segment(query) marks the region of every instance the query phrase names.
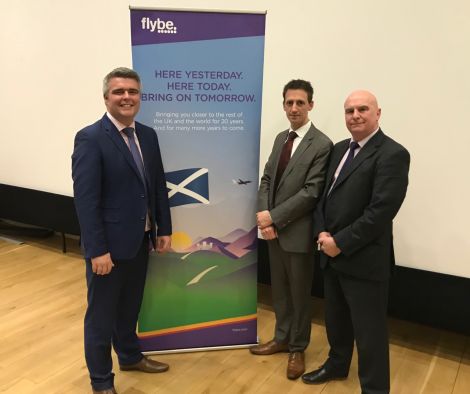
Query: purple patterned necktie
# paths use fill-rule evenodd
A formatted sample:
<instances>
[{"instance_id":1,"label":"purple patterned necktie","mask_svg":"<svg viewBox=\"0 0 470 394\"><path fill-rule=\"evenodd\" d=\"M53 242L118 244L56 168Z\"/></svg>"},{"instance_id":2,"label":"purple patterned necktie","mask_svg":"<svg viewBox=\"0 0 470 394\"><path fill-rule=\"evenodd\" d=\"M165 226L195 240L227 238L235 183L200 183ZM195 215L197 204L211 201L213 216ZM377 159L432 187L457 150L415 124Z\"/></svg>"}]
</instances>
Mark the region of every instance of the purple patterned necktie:
<instances>
[{"instance_id":1,"label":"purple patterned necktie","mask_svg":"<svg viewBox=\"0 0 470 394\"><path fill-rule=\"evenodd\" d=\"M143 180L145 180L145 174L142 159L134 137L134 129L131 127L127 127L122 130L122 132L128 137L129 147L130 150L136 165L138 169Z\"/></svg>"}]
</instances>

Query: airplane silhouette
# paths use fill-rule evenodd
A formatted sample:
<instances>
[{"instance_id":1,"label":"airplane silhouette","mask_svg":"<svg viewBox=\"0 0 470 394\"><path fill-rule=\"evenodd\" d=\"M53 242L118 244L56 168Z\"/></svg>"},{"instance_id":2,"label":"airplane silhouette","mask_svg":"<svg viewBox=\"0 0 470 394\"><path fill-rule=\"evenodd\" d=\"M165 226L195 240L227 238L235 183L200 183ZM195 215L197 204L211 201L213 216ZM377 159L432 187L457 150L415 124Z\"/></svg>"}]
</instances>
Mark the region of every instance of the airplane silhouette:
<instances>
[{"instance_id":1,"label":"airplane silhouette","mask_svg":"<svg viewBox=\"0 0 470 394\"><path fill-rule=\"evenodd\" d=\"M238 180L233 179L232 182L235 184L242 185L246 185L252 182L249 180L243 180L239 178Z\"/></svg>"}]
</instances>

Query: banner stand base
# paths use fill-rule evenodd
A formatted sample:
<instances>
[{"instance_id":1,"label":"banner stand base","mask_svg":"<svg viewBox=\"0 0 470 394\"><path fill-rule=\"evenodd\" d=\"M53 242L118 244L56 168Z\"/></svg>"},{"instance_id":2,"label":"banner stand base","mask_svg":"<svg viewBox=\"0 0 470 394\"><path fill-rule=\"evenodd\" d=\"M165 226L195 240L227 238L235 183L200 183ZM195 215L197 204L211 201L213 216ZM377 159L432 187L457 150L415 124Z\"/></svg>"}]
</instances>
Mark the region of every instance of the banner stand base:
<instances>
[{"instance_id":1,"label":"banner stand base","mask_svg":"<svg viewBox=\"0 0 470 394\"><path fill-rule=\"evenodd\" d=\"M171 354L176 353L183 353L198 352L205 351L224 350L245 349L258 344L259 343L254 343L250 344L234 345L224 346L206 347L181 349L167 350L155 351L143 352L144 355Z\"/></svg>"}]
</instances>

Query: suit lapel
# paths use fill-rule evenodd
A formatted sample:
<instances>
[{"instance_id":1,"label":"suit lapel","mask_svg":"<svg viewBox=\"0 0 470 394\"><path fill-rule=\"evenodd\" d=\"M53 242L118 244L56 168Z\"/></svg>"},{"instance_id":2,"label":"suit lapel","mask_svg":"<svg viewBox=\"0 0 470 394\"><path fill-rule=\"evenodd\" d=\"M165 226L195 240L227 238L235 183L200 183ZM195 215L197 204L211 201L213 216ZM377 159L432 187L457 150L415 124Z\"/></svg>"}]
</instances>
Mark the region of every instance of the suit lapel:
<instances>
[{"instance_id":1,"label":"suit lapel","mask_svg":"<svg viewBox=\"0 0 470 394\"><path fill-rule=\"evenodd\" d=\"M275 173L276 173L278 164L279 164L279 161L283 147L288 135L289 130L285 130L287 131L282 132L282 136L279 140L279 142L275 149L276 149L275 165L274 172Z\"/></svg>"},{"instance_id":2,"label":"suit lapel","mask_svg":"<svg viewBox=\"0 0 470 394\"><path fill-rule=\"evenodd\" d=\"M294 153L291 157L283 174L280 180L278 185L278 189L284 180L295 167L296 164L306 150L311 144L314 137L315 127L312 125L301 141ZM282 146L279 152L279 156L281 151L282 151ZM288 130L285 137L287 137ZM279 157L278 158L277 162L279 161ZM277 171L277 165L276 168Z\"/></svg>"},{"instance_id":3,"label":"suit lapel","mask_svg":"<svg viewBox=\"0 0 470 394\"><path fill-rule=\"evenodd\" d=\"M145 171L146 163L149 163L150 155L151 155L148 149L150 145L147 142L145 138L145 134L142 132L141 125L136 122L136 134L139 141L139 143L142 155L144 165L144 169Z\"/></svg>"},{"instance_id":4,"label":"suit lapel","mask_svg":"<svg viewBox=\"0 0 470 394\"><path fill-rule=\"evenodd\" d=\"M287 138L289 130L286 130L281 133L281 137L278 137L273 147L273 165L271 169L271 173L272 187L270 190L269 199L269 203L272 204L273 202L275 193L274 186L276 182L277 169L278 165L283 146Z\"/></svg>"},{"instance_id":5,"label":"suit lapel","mask_svg":"<svg viewBox=\"0 0 470 394\"><path fill-rule=\"evenodd\" d=\"M367 143L358 153L353 160L350 165L341 172L332 190L332 192L341 184L355 172L367 158L375 154L379 148L383 141L384 133L379 129L379 130ZM346 148L340 158L342 158L347 149L347 146ZM335 167L335 171L338 166Z\"/></svg>"},{"instance_id":6,"label":"suit lapel","mask_svg":"<svg viewBox=\"0 0 470 394\"><path fill-rule=\"evenodd\" d=\"M147 141L145 134L142 130L142 125L136 122L135 121L136 130L136 134L139 141L139 145L141 150L143 163L144 167L145 181L147 190L150 190L150 186L149 182L150 176L149 172L150 170L151 161L150 159L154 153L150 151L152 146L152 144Z\"/></svg>"},{"instance_id":7,"label":"suit lapel","mask_svg":"<svg viewBox=\"0 0 470 394\"><path fill-rule=\"evenodd\" d=\"M104 130L106 134L111 140L122 154L125 158L127 162L131 167L134 171L140 180L141 178L140 173L129 149L124 140L117 129L114 125L109 119L105 113L102 119L102 123Z\"/></svg>"},{"instance_id":8,"label":"suit lapel","mask_svg":"<svg viewBox=\"0 0 470 394\"><path fill-rule=\"evenodd\" d=\"M328 170L326 178L327 182L325 186L325 194L327 194L330 189L333 182L334 182L334 178L336 170L341 160L349 147L349 139L339 142L335 148L332 154L331 161Z\"/></svg>"},{"instance_id":9,"label":"suit lapel","mask_svg":"<svg viewBox=\"0 0 470 394\"><path fill-rule=\"evenodd\" d=\"M312 142L314 135L314 129L312 125L311 127L302 140L298 146L294 153L290 159L286 168L285 173L291 172L296 163L310 145Z\"/></svg>"}]
</instances>

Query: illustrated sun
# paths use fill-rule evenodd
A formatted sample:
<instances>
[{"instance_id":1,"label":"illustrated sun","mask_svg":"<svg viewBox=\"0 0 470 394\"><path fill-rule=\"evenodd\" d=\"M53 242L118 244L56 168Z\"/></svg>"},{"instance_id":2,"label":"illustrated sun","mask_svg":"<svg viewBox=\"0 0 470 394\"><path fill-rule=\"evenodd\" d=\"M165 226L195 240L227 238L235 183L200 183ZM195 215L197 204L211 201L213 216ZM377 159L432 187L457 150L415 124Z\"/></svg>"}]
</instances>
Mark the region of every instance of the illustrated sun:
<instances>
[{"instance_id":1,"label":"illustrated sun","mask_svg":"<svg viewBox=\"0 0 470 394\"><path fill-rule=\"evenodd\" d=\"M183 251L187 248L191 246L192 242L192 240L189 236L189 235L184 232L176 232L172 234L172 249L178 252L182 252Z\"/></svg>"}]
</instances>

